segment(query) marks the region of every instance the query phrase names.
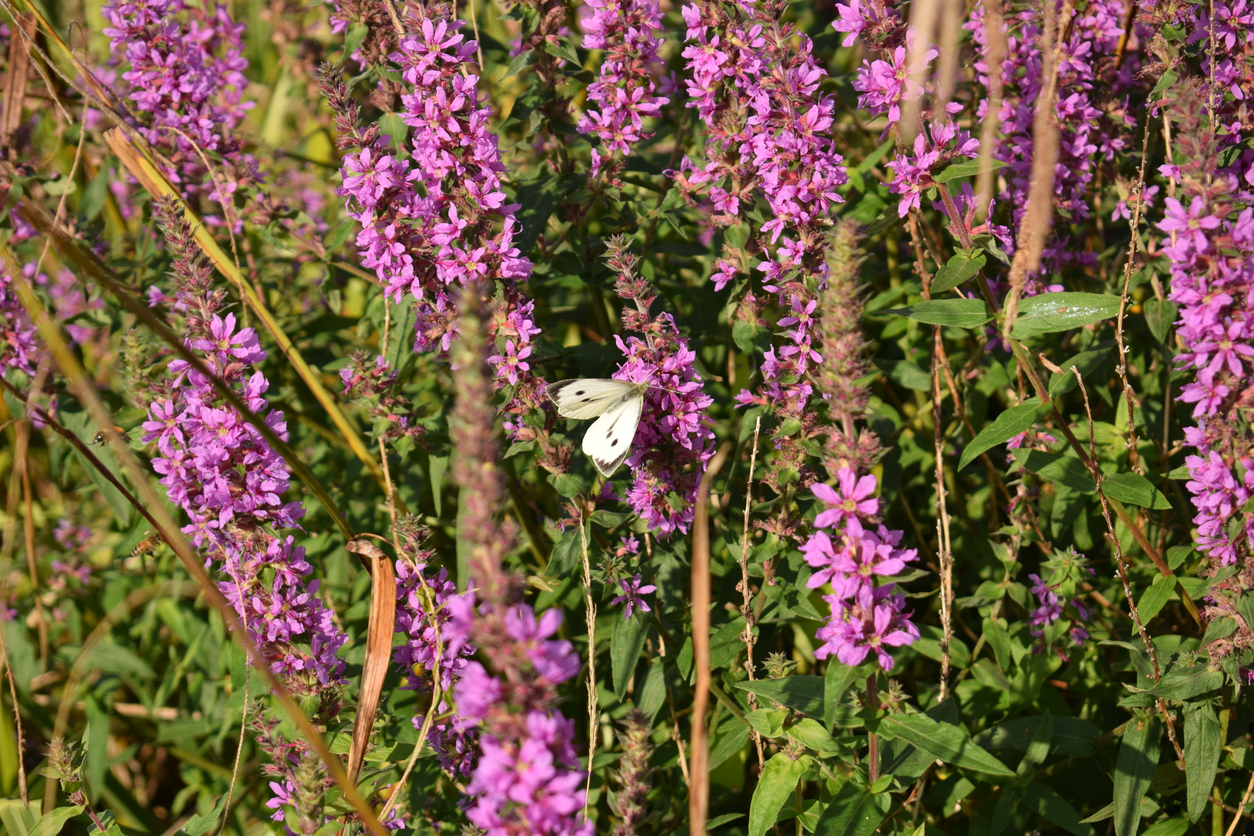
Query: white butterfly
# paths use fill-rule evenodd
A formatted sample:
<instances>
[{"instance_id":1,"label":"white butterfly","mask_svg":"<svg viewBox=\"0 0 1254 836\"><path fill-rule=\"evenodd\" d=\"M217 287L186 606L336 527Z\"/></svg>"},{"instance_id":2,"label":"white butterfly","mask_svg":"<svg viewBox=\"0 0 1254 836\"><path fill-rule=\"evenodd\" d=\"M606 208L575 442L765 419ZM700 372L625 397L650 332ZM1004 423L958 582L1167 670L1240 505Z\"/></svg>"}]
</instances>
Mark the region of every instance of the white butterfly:
<instances>
[{"instance_id":1,"label":"white butterfly","mask_svg":"<svg viewBox=\"0 0 1254 836\"><path fill-rule=\"evenodd\" d=\"M642 413L644 397L651 385L647 383L636 383L611 379L568 379L549 385L545 392L555 405L560 416L575 419L598 418L584 435L582 448L602 475L609 478L629 455Z\"/></svg>"}]
</instances>

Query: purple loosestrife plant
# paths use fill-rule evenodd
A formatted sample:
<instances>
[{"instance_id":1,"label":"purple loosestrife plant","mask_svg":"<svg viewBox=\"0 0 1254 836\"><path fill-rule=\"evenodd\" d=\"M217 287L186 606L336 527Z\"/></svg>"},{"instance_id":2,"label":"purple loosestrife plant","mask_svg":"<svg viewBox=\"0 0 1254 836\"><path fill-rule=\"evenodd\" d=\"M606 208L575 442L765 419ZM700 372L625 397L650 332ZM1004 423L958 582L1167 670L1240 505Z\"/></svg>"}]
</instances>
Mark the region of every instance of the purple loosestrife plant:
<instances>
[{"instance_id":1,"label":"purple loosestrife plant","mask_svg":"<svg viewBox=\"0 0 1254 836\"><path fill-rule=\"evenodd\" d=\"M833 654L843 664L859 666L872 651L885 671L891 671L894 662L886 647L909 645L920 636L905 609L905 599L891 580L918 556L915 550L898 548L903 535L878 523L879 501L873 497L876 485L875 476L858 476L846 466L836 472L838 488L816 483L812 493L825 507L815 520L816 531L801 548L806 562L816 570L806 584L813 589L830 583L833 593L823 596L831 611L827 625L819 629L816 637L825 643L814 654L822 660ZM834 537L822 529L834 528Z\"/></svg>"},{"instance_id":2,"label":"purple loosestrife plant","mask_svg":"<svg viewBox=\"0 0 1254 836\"><path fill-rule=\"evenodd\" d=\"M462 24L435 2L409 8L409 32L388 57L390 68L401 77L402 118L412 130L407 159L390 151L389 141L376 124L361 128L360 107L339 75L325 70L321 87L336 115L338 142L344 152L340 194L346 198L347 212L363 226L356 241L363 265L373 270L393 302L412 299L417 311L414 350L447 352L457 329L457 301L464 286L479 282L499 283L501 291L494 301L489 328L496 350L490 358L499 388L509 387L510 397L504 409L510 416L510 439L539 447L540 465L555 473L566 470L571 451L549 441L554 419L543 393L545 383L528 362L539 329L534 323L534 304L521 289L531 272L531 262L512 244L520 228L502 185L503 166L496 136L488 127L493 111L479 92L475 42L461 34Z\"/></svg>"},{"instance_id":3,"label":"purple loosestrife plant","mask_svg":"<svg viewBox=\"0 0 1254 836\"><path fill-rule=\"evenodd\" d=\"M615 342L627 359L613 375L614 379L651 384L631 453L626 462L634 477L626 499L634 511L660 536L687 531L693 517L693 501L706 464L713 454L714 436L706 424L704 411L714 401L703 392L701 376L693 366L696 356L668 313L650 314L655 295L647 280L637 273L638 259L628 252L625 240L617 238L608 242L607 264L616 277L616 292L629 306L623 310L623 327L632 334L625 340L616 335Z\"/></svg>"},{"instance_id":4,"label":"purple loosestrife plant","mask_svg":"<svg viewBox=\"0 0 1254 836\"><path fill-rule=\"evenodd\" d=\"M1083 224L1091 217L1091 187L1103 166L1110 166L1116 154L1128 149L1136 119L1128 109L1128 96L1140 90L1138 55L1131 51L1119 67L1111 60L1123 32L1125 13L1122 3L1103 0L1074 13L1059 52L1056 113L1060 132L1054 186L1055 216L1073 224ZM1025 214L1033 160L1033 122L1036 100L1047 80L1043 78L1041 49L1042 15L1038 9L1026 10L1005 17L1002 28L1008 46L1000 68L989 68L984 3L978 3L967 26L980 53L975 65L979 84L988 88L990 71L999 71L1004 93L999 114L993 114L1007 139L994 148L995 157L1007 165L1002 174L1006 187L999 195L1002 203L1011 207L1011 230L1016 237ZM1093 268L1097 255L1075 238L1060 224L1045 245L1040 272L1028 278L1024 296L1064 289L1047 278L1069 267ZM985 118L988 99L982 96L975 116ZM1013 241L1002 241L1004 250L1013 255ZM1148 31L1138 26L1137 39L1147 39Z\"/></svg>"},{"instance_id":5,"label":"purple loosestrife plant","mask_svg":"<svg viewBox=\"0 0 1254 836\"><path fill-rule=\"evenodd\" d=\"M185 511L190 522L183 530L219 571L218 585L255 642L265 662L294 693L334 695L343 681L344 663L336 657L346 638L321 599L303 550L284 529L296 528L305 511L299 502L283 502L290 478L284 460L214 389L212 382L181 360L171 360L168 375L149 402L144 441L155 442L158 453L152 462L171 501ZM198 353L216 376L235 391L281 437L287 432L282 412L267 411L268 380L256 367L266 356L252 328L238 328L234 314L221 315L222 293L211 288L209 267L197 250L175 200L157 203L157 216L175 259L175 282L189 306L185 319L188 347Z\"/></svg>"},{"instance_id":6,"label":"purple loosestrife plant","mask_svg":"<svg viewBox=\"0 0 1254 836\"><path fill-rule=\"evenodd\" d=\"M30 377L34 376L40 352L34 325L30 320L4 265L0 262L0 338L0 368L4 368L6 377L10 371L19 371Z\"/></svg>"},{"instance_id":7,"label":"purple loosestrife plant","mask_svg":"<svg viewBox=\"0 0 1254 836\"><path fill-rule=\"evenodd\" d=\"M1185 161L1177 170L1181 191L1166 199L1163 216L1156 226L1164 233L1163 250L1171 269L1170 299L1180 308L1176 332L1183 347L1175 363L1191 376L1178 398L1191 407L1196 426L1185 428L1185 444L1196 451L1185 459L1190 478L1186 485L1193 499L1198 548L1210 559L1203 571L1212 576L1227 570L1210 589L1204 614L1211 620L1234 616L1242 599L1254 591L1254 517L1246 505L1254 492L1254 460L1250 455L1251 434L1243 415L1254 398L1250 382L1254 361L1254 336L1251 332L1251 291L1254 287L1254 205L1242 176L1245 159L1235 154L1227 167L1220 164L1222 150L1236 146L1243 136L1234 130L1211 131L1204 127L1206 101L1199 84L1184 89L1171 107ZM1208 645L1212 656L1219 658L1254 648L1254 632L1242 627Z\"/></svg>"},{"instance_id":8,"label":"purple loosestrife plant","mask_svg":"<svg viewBox=\"0 0 1254 836\"><path fill-rule=\"evenodd\" d=\"M590 0L592 14L582 20L585 48L605 50L597 81L587 88L587 111L578 122L578 130L586 135L598 137L604 145L602 150L592 149L590 176L595 177L608 160L620 159L630 153L634 144L651 138L653 134L644 128L644 119L660 116L660 110L670 101L667 96L654 95L657 89L653 76L666 68L659 56L661 40L657 33L662 30L661 13L657 0Z\"/></svg>"},{"instance_id":9,"label":"purple loosestrife plant","mask_svg":"<svg viewBox=\"0 0 1254 836\"><path fill-rule=\"evenodd\" d=\"M836 99L819 91L826 73L813 57L811 40L778 19L782 8L769 4L761 8L703 1L683 8L688 44L684 51L690 107L696 108L707 127L706 161L685 160L676 178L691 201L695 192L706 192L716 226L730 227L727 240L741 241L716 262L713 278L718 288L725 286L736 272L754 269L765 274L764 288L786 313L779 321L785 345L767 351L762 363L764 382L756 394L745 390L736 397L742 403L771 403L784 418L801 415L813 388L807 381L809 368L823 359L812 347L811 329L814 295L824 282L824 231L834 205L844 201L837 191L848 179L831 130ZM764 197L771 215L759 230L748 231L744 226L755 195ZM756 326L758 301L751 291L742 302L748 319Z\"/></svg>"},{"instance_id":10,"label":"purple loosestrife plant","mask_svg":"<svg viewBox=\"0 0 1254 836\"><path fill-rule=\"evenodd\" d=\"M552 638L564 620L560 609L550 609L538 618L532 607L521 602L522 579L505 571L503 559L516 540L513 524L493 518L504 497L486 344L487 330L483 320L475 284L463 296L460 338L452 357L460 370L451 433L457 455L452 473L463 491L473 590L445 602L451 616L443 632L449 658L457 658L472 636L489 667L475 660L467 663L454 687L459 728L478 730L478 758L465 789L470 821L491 836L583 836L592 832L592 824L582 818L584 774L574 751L574 725L556 707L559 685L577 675L582 665L570 642Z\"/></svg>"},{"instance_id":11,"label":"purple loosestrife plant","mask_svg":"<svg viewBox=\"0 0 1254 836\"><path fill-rule=\"evenodd\" d=\"M102 7L114 60L130 67L120 74L125 86L123 94L135 111L137 127L146 140L172 164L164 172L188 196L206 192L222 206L231 205L235 191L259 180L256 160L244 151L234 132L253 104L242 97L248 84L242 72L248 67L241 40L244 25L233 22L225 8L216 3L189 7L180 0L125 0ZM224 165L209 172L200 153L220 156Z\"/></svg>"},{"instance_id":12,"label":"purple loosestrife plant","mask_svg":"<svg viewBox=\"0 0 1254 836\"><path fill-rule=\"evenodd\" d=\"M441 716L451 711L449 700L455 684L461 679L476 648L463 637L443 648L443 635L452 617L449 603L457 594L456 585L449 578L447 570L432 564L436 553L422 546L423 530L403 520L398 526L405 533L406 555L396 561L397 589L396 630L406 637L405 644L395 647L392 660L406 673L404 688L426 694L433 690L432 680L438 653L442 700L436 708ZM469 776L474 768L478 746L476 733L454 718L435 720L428 733L428 740L442 767L454 776ZM413 718L414 727L421 728L425 719L420 715Z\"/></svg>"}]
</instances>

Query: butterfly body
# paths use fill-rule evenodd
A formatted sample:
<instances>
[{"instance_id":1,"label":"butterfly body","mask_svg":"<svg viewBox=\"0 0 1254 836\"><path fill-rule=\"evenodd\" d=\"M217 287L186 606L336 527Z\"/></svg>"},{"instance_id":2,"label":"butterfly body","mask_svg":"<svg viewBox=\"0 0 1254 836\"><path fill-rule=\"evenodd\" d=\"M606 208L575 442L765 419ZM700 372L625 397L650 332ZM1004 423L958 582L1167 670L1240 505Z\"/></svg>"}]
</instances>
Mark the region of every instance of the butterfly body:
<instances>
[{"instance_id":1,"label":"butterfly body","mask_svg":"<svg viewBox=\"0 0 1254 836\"><path fill-rule=\"evenodd\" d=\"M562 417L580 420L597 418L584 435L582 449L602 475L609 478L628 456L642 415L644 398L651 384L609 379L588 378L563 380L546 387L546 393Z\"/></svg>"}]
</instances>

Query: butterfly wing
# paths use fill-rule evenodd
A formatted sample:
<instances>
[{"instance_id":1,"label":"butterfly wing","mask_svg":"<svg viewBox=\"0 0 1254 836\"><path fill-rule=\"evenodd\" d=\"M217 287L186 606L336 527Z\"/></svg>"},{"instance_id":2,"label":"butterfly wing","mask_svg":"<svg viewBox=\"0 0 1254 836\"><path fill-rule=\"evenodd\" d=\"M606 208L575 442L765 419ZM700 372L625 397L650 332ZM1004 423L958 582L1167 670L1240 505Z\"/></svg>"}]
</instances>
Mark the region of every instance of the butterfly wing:
<instances>
[{"instance_id":1,"label":"butterfly wing","mask_svg":"<svg viewBox=\"0 0 1254 836\"><path fill-rule=\"evenodd\" d=\"M633 389L629 394L607 408L598 420L592 424L584 436L582 448L602 475L608 479L623 462L630 452L641 417L643 406L643 393Z\"/></svg>"},{"instance_id":2,"label":"butterfly wing","mask_svg":"<svg viewBox=\"0 0 1254 836\"><path fill-rule=\"evenodd\" d=\"M560 416L573 419L588 419L603 415L633 390L635 386L628 382L611 379L568 379L549 385L546 389L546 394L555 405Z\"/></svg>"}]
</instances>

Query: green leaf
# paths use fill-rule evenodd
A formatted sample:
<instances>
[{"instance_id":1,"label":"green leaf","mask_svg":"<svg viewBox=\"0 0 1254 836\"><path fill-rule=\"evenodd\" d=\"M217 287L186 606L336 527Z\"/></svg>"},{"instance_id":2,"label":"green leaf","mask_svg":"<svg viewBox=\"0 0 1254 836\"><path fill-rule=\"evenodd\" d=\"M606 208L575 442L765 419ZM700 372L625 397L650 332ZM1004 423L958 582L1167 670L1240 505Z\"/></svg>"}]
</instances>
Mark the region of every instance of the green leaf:
<instances>
[{"instance_id":1,"label":"green leaf","mask_svg":"<svg viewBox=\"0 0 1254 836\"><path fill-rule=\"evenodd\" d=\"M733 339L740 351L745 354L761 354L771 347L772 338L770 330L754 323L743 320L737 320L733 326Z\"/></svg>"},{"instance_id":2,"label":"green leaf","mask_svg":"<svg viewBox=\"0 0 1254 836\"><path fill-rule=\"evenodd\" d=\"M636 703L647 719L651 723L664 702L666 694L665 669L665 662L660 658L653 658L643 684L639 689L637 693Z\"/></svg>"},{"instance_id":3,"label":"green leaf","mask_svg":"<svg viewBox=\"0 0 1254 836\"><path fill-rule=\"evenodd\" d=\"M344 47L345 54L350 56L358 50L363 42L370 30L368 25L364 23L353 23L345 34Z\"/></svg>"},{"instance_id":4,"label":"green leaf","mask_svg":"<svg viewBox=\"0 0 1254 836\"><path fill-rule=\"evenodd\" d=\"M1011 329L1011 336L1019 340L1038 335L1063 331L1108 319L1117 315L1122 297L1108 294L1096 294L1072 292L1046 293L1024 299L1020 304L1018 316Z\"/></svg>"},{"instance_id":5,"label":"green leaf","mask_svg":"<svg viewBox=\"0 0 1254 836\"><path fill-rule=\"evenodd\" d=\"M1047 713L1042 718L1035 731L1017 771L1020 778L1030 781L1032 772L1046 760L1051 749L1053 730L1053 717Z\"/></svg>"},{"instance_id":6,"label":"green leaf","mask_svg":"<svg viewBox=\"0 0 1254 836\"><path fill-rule=\"evenodd\" d=\"M202 815L193 815L184 826L180 833L190 836L201 836L213 829L222 814L226 799L226 794L223 794L209 813Z\"/></svg>"},{"instance_id":7,"label":"green leaf","mask_svg":"<svg viewBox=\"0 0 1254 836\"><path fill-rule=\"evenodd\" d=\"M549 176L538 178L518 188L515 199L519 206L515 216L522 229L514 238L514 244L524 256L530 253L542 231L559 202L560 197L557 178Z\"/></svg>"},{"instance_id":8,"label":"green leaf","mask_svg":"<svg viewBox=\"0 0 1254 836\"><path fill-rule=\"evenodd\" d=\"M1171 327L1177 319L1178 309L1174 302L1165 300L1152 299L1145 301L1142 305L1146 322L1152 334L1159 343L1165 343L1170 332Z\"/></svg>"},{"instance_id":9,"label":"green leaf","mask_svg":"<svg viewBox=\"0 0 1254 836\"><path fill-rule=\"evenodd\" d=\"M1091 826L1083 823L1080 815L1071 804L1048 785L1035 781L1024 789L1022 802L1024 806L1031 808L1042 818L1056 827L1060 827L1077 836L1092 836L1095 832Z\"/></svg>"},{"instance_id":10,"label":"green leaf","mask_svg":"<svg viewBox=\"0 0 1254 836\"><path fill-rule=\"evenodd\" d=\"M70 819L82 813L86 807L80 806L59 807L44 815L40 819L29 832L28 836L57 836Z\"/></svg>"},{"instance_id":11,"label":"green leaf","mask_svg":"<svg viewBox=\"0 0 1254 836\"><path fill-rule=\"evenodd\" d=\"M772 739L783 736L784 731L784 724L790 715L789 710L782 708L759 708L746 714L745 719L753 730L765 738Z\"/></svg>"},{"instance_id":12,"label":"green leaf","mask_svg":"<svg viewBox=\"0 0 1254 836\"><path fill-rule=\"evenodd\" d=\"M611 661L614 692L619 701L623 699L647 637L650 621L643 612L636 612L629 618L617 618L611 638Z\"/></svg>"},{"instance_id":13,"label":"green leaf","mask_svg":"<svg viewBox=\"0 0 1254 836\"><path fill-rule=\"evenodd\" d=\"M801 744L822 754L843 753L846 749L828 733L818 721L808 718L803 718L802 720L786 729L787 736Z\"/></svg>"},{"instance_id":14,"label":"green leaf","mask_svg":"<svg viewBox=\"0 0 1254 836\"><path fill-rule=\"evenodd\" d=\"M1224 677L1221 671L1211 669L1207 664L1188 666L1174 666L1166 671L1156 686L1146 693L1167 699L1186 700L1219 688L1223 685Z\"/></svg>"},{"instance_id":15,"label":"green leaf","mask_svg":"<svg viewBox=\"0 0 1254 836\"><path fill-rule=\"evenodd\" d=\"M1048 385L1048 391L1051 396L1055 397L1068 393L1077 387L1078 381L1071 369L1076 367L1086 379L1105 362L1110 351L1115 345L1115 341L1109 340L1078 353L1061 364L1062 372L1053 373Z\"/></svg>"},{"instance_id":16,"label":"green leaf","mask_svg":"<svg viewBox=\"0 0 1254 836\"><path fill-rule=\"evenodd\" d=\"M567 530L553 547L545 572L547 577L564 579L572 575L581 564L582 556L582 544L580 540L578 527Z\"/></svg>"},{"instance_id":17,"label":"green leaf","mask_svg":"<svg viewBox=\"0 0 1254 836\"><path fill-rule=\"evenodd\" d=\"M989 836L1001 836L1010 823L1019 806L1024 791L1022 787L1016 784L1012 784L1004 787L997 800L989 826Z\"/></svg>"},{"instance_id":18,"label":"green leaf","mask_svg":"<svg viewBox=\"0 0 1254 836\"><path fill-rule=\"evenodd\" d=\"M933 296L946 292L960 285L976 275L986 265L986 257L981 254L970 258L960 253L950 258L948 262L939 270L933 278L930 290Z\"/></svg>"},{"instance_id":19,"label":"green leaf","mask_svg":"<svg viewBox=\"0 0 1254 836\"><path fill-rule=\"evenodd\" d=\"M1135 836L1138 830L1141 814L1141 800L1145 796L1153 777L1160 754L1159 741L1162 729L1154 717L1134 717L1129 723L1124 735L1115 766L1113 796L1115 836Z\"/></svg>"},{"instance_id":20,"label":"green leaf","mask_svg":"<svg viewBox=\"0 0 1254 836\"><path fill-rule=\"evenodd\" d=\"M1189 818L1180 817L1162 821L1148 828L1140 836L1183 836L1189 829L1191 825Z\"/></svg>"},{"instance_id":21,"label":"green leaf","mask_svg":"<svg viewBox=\"0 0 1254 836\"><path fill-rule=\"evenodd\" d=\"M27 836L29 832L37 824L37 813L19 799L2 798L0 802L0 822L7 832L8 836Z\"/></svg>"},{"instance_id":22,"label":"green leaf","mask_svg":"<svg viewBox=\"0 0 1254 836\"><path fill-rule=\"evenodd\" d=\"M544 43L545 51L552 55L563 59L571 64L576 68L581 67L582 63L579 58L575 48L569 37L565 36L559 36L554 40L546 39Z\"/></svg>"},{"instance_id":23,"label":"green leaf","mask_svg":"<svg viewBox=\"0 0 1254 836\"><path fill-rule=\"evenodd\" d=\"M1092 494L1096 492L1096 485L1084 464L1076 456L1043 452L1036 450L1017 449L1010 451L1016 462L1028 470L1035 473L1046 481L1059 483L1085 494Z\"/></svg>"},{"instance_id":24,"label":"green leaf","mask_svg":"<svg viewBox=\"0 0 1254 836\"><path fill-rule=\"evenodd\" d=\"M886 816L891 801L887 794L875 794L850 781L833 798L820 817L814 831L814 836L867 836L875 832Z\"/></svg>"},{"instance_id":25,"label":"green leaf","mask_svg":"<svg viewBox=\"0 0 1254 836\"><path fill-rule=\"evenodd\" d=\"M1094 753L1093 743L1102 733L1093 723L1077 718L1061 716L1052 718L1051 723L1053 729L1051 737L1053 752L1070 757L1087 757ZM1008 748L1026 750L1040 725L1045 721L1043 715L1032 715L1004 721L979 733L973 738L977 744L988 749Z\"/></svg>"},{"instance_id":26,"label":"green leaf","mask_svg":"<svg viewBox=\"0 0 1254 836\"><path fill-rule=\"evenodd\" d=\"M869 237L885 230L895 225L901 221L902 217L899 212L898 205L895 203L885 208L878 218L867 226L863 231L864 235Z\"/></svg>"},{"instance_id":27,"label":"green leaf","mask_svg":"<svg viewBox=\"0 0 1254 836\"><path fill-rule=\"evenodd\" d=\"M570 473L551 473L546 477L550 483L557 491L559 495L568 498L577 498L585 494L587 490L587 482L580 476Z\"/></svg>"},{"instance_id":28,"label":"green leaf","mask_svg":"<svg viewBox=\"0 0 1254 836\"><path fill-rule=\"evenodd\" d=\"M710 753L709 760L709 767L712 771L746 746L750 734L750 727L743 721L733 715L721 724L715 737L715 743Z\"/></svg>"},{"instance_id":29,"label":"green leaf","mask_svg":"<svg viewBox=\"0 0 1254 836\"><path fill-rule=\"evenodd\" d=\"M894 746L892 758L885 755L881 767L882 774L890 775L899 780L913 780L922 775L936 760L930 753L923 751L903 740L900 746ZM950 698L928 709L925 713L930 718L939 722L957 725L960 719L956 702Z\"/></svg>"},{"instance_id":30,"label":"green leaf","mask_svg":"<svg viewBox=\"0 0 1254 836\"><path fill-rule=\"evenodd\" d=\"M750 803L748 836L763 836L775 822L784 804L791 799L798 783L808 767L809 757L803 757L795 760L784 752L779 752L770 758L764 766Z\"/></svg>"},{"instance_id":31,"label":"green leaf","mask_svg":"<svg viewBox=\"0 0 1254 836\"><path fill-rule=\"evenodd\" d=\"M147 679L155 676L155 671L138 656L125 647L106 640L98 642L93 646L83 664L85 670L109 674L132 675ZM80 648L76 646L64 645L57 652L57 656L71 665L76 661Z\"/></svg>"},{"instance_id":32,"label":"green leaf","mask_svg":"<svg viewBox=\"0 0 1254 836\"><path fill-rule=\"evenodd\" d=\"M959 767L997 777L1010 778L1015 774L996 758L975 744L967 732L958 726L939 722L923 714L887 716L880 724L880 731L887 736L902 739L943 761Z\"/></svg>"},{"instance_id":33,"label":"green leaf","mask_svg":"<svg viewBox=\"0 0 1254 836\"><path fill-rule=\"evenodd\" d=\"M873 358L873 362L876 367L884 371L889 380L901 386L918 391L931 391L931 377L929 373L908 360L892 360L884 358Z\"/></svg>"},{"instance_id":34,"label":"green leaf","mask_svg":"<svg viewBox=\"0 0 1254 836\"><path fill-rule=\"evenodd\" d=\"M884 311L885 315L899 315L924 323L965 328L976 328L988 322L994 317L982 299L943 299L941 300L925 300L906 307Z\"/></svg>"},{"instance_id":35,"label":"green leaf","mask_svg":"<svg viewBox=\"0 0 1254 836\"><path fill-rule=\"evenodd\" d=\"M824 720L824 678L819 676L797 675L778 680L765 680L735 683L737 688L753 693L818 720Z\"/></svg>"},{"instance_id":36,"label":"green leaf","mask_svg":"<svg viewBox=\"0 0 1254 836\"><path fill-rule=\"evenodd\" d=\"M823 717L824 724L830 732L835 733L834 721L844 695L853 684L865 678L865 674L858 668L837 663L833 660L827 663L827 669L825 673L825 687L823 693L824 712Z\"/></svg>"},{"instance_id":37,"label":"green leaf","mask_svg":"<svg viewBox=\"0 0 1254 836\"><path fill-rule=\"evenodd\" d=\"M1137 603L1138 614L1144 624L1148 624L1162 609L1169 600L1174 592L1174 585L1169 577L1161 574L1155 574L1153 581L1142 593Z\"/></svg>"},{"instance_id":38,"label":"green leaf","mask_svg":"<svg viewBox=\"0 0 1254 836\"><path fill-rule=\"evenodd\" d=\"M1184 746L1187 782L1187 806L1189 819L1195 823L1207 810L1211 791L1218 768L1222 747L1221 728L1213 705L1208 702L1190 705L1186 710L1184 720Z\"/></svg>"},{"instance_id":39,"label":"green leaf","mask_svg":"<svg viewBox=\"0 0 1254 836\"><path fill-rule=\"evenodd\" d=\"M933 182L942 184L954 179L966 177L973 177L978 175L983 161L978 158L951 164L933 176ZM1002 160L989 159L991 170L995 171L1006 164Z\"/></svg>"},{"instance_id":40,"label":"green leaf","mask_svg":"<svg viewBox=\"0 0 1254 836\"><path fill-rule=\"evenodd\" d=\"M1103 490L1107 496L1122 502L1156 510L1170 510L1172 506L1168 499L1143 476L1132 471L1104 476L1102 482Z\"/></svg>"},{"instance_id":41,"label":"green leaf","mask_svg":"<svg viewBox=\"0 0 1254 836\"><path fill-rule=\"evenodd\" d=\"M449 465L449 456L437 456L433 455L428 457L428 470L434 507L437 518L442 516L442 492L444 477Z\"/></svg>"},{"instance_id":42,"label":"green leaf","mask_svg":"<svg viewBox=\"0 0 1254 836\"><path fill-rule=\"evenodd\" d=\"M537 62L537 56L534 50L529 49L525 49L513 58L507 68L504 78L519 74L526 68Z\"/></svg>"},{"instance_id":43,"label":"green leaf","mask_svg":"<svg viewBox=\"0 0 1254 836\"><path fill-rule=\"evenodd\" d=\"M1034 398L1022 404L1003 411L994 421L983 428L964 449L958 465L959 472L982 453L1031 428L1033 424L1051 410L1051 402L1042 402Z\"/></svg>"},{"instance_id":44,"label":"green leaf","mask_svg":"<svg viewBox=\"0 0 1254 836\"><path fill-rule=\"evenodd\" d=\"M409 133L409 127L404 121L400 113L389 112L384 114L378 119L379 134L389 136L389 143L394 152L399 152L406 146Z\"/></svg>"}]
</instances>

